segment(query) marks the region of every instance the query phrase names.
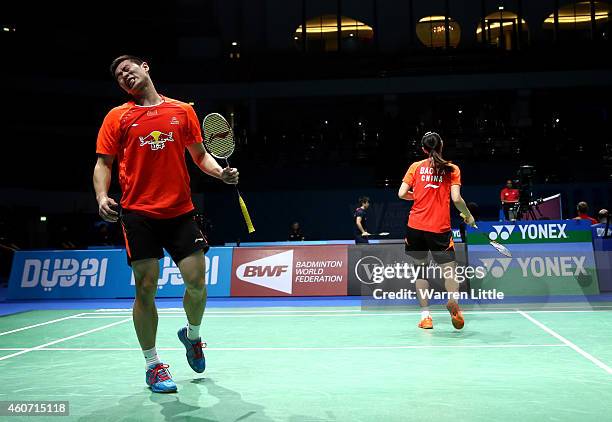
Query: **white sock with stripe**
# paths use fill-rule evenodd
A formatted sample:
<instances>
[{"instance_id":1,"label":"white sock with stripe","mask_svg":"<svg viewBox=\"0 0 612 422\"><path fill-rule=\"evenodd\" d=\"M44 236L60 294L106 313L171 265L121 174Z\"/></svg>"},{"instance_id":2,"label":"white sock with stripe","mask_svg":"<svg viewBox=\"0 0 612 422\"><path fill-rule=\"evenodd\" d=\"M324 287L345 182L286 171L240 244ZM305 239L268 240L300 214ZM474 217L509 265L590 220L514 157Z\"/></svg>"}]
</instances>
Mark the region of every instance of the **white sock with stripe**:
<instances>
[{"instance_id":1,"label":"white sock with stripe","mask_svg":"<svg viewBox=\"0 0 612 422\"><path fill-rule=\"evenodd\" d=\"M148 369L151 367L161 363L161 360L160 360L155 347L152 348L147 350L143 350L143 354L145 358L146 362L146 369Z\"/></svg>"},{"instance_id":2,"label":"white sock with stripe","mask_svg":"<svg viewBox=\"0 0 612 422\"><path fill-rule=\"evenodd\" d=\"M194 341L200 338L200 333L199 335L201 325L193 325L188 322L187 329L187 338L192 341Z\"/></svg>"}]
</instances>

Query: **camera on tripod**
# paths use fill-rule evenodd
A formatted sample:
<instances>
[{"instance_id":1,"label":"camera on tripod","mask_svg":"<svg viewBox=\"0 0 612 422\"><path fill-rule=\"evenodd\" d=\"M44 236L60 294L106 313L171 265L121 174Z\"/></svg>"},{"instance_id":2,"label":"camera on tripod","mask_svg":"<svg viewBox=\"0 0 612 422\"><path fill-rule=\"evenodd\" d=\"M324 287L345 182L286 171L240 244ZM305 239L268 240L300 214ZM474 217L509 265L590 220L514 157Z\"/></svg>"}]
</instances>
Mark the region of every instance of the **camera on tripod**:
<instances>
[{"instance_id":1,"label":"camera on tripod","mask_svg":"<svg viewBox=\"0 0 612 422\"><path fill-rule=\"evenodd\" d=\"M536 220L538 219L537 212L541 218L543 216L537 207L545 201L541 198L533 198L533 184L536 173L535 167L530 165L522 165L517 172L517 180L513 181L519 190L519 200L514 211L517 220L523 220L527 219Z\"/></svg>"}]
</instances>

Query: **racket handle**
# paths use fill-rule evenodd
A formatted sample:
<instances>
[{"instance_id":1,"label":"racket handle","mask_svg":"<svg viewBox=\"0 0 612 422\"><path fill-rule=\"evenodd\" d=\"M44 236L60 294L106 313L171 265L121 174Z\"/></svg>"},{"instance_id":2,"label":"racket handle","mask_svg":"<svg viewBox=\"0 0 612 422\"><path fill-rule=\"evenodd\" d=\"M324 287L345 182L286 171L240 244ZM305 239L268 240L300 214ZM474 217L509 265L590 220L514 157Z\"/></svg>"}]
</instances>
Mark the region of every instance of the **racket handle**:
<instances>
[{"instance_id":1,"label":"racket handle","mask_svg":"<svg viewBox=\"0 0 612 422\"><path fill-rule=\"evenodd\" d=\"M466 216L462 213L460 213L460 217L464 219L465 221ZM477 225L475 223L472 227L476 229L478 229Z\"/></svg>"},{"instance_id":2,"label":"racket handle","mask_svg":"<svg viewBox=\"0 0 612 422\"><path fill-rule=\"evenodd\" d=\"M255 232L255 230L249 214L245 203L239 192L238 194L239 202L242 213L248 229L248 234Z\"/></svg>"}]
</instances>

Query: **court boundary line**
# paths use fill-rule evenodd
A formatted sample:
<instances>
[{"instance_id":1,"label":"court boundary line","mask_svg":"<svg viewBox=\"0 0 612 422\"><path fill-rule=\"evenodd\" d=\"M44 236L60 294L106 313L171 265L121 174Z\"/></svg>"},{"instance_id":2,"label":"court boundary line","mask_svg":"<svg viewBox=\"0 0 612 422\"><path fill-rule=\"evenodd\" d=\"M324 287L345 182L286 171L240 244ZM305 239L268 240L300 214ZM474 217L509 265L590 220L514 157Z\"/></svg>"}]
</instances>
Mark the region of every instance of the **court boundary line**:
<instances>
[{"instance_id":1,"label":"court boundary line","mask_svg":"<svg viewBox=\"0 0 612 422\"><path fill-rule=\"evenodd\" d=\"M0 361L1 361L17 356L44 348L54 344L69 340L90 334L94 332L100 331L104 329L124 323L133 320L130 318L126 318L126 319L109 324L89 330L78 333L74 335L58 339L41 345L30 348L25 349L15 353L0 357Z\"/></svg>"},{"instance_id":2,"label":"court boundary line","mask_svg":"<svg viewBox=\"0 0 612 422\"><path fill-rule=\"evenodd\" d=\"M333 309L327 310L319 309L315 310L303 309L289 309L285 310L271 309L268 307L253 307L252 310L244 310L222 311L206 310L205 314L247 314L260 313L281 314L304 313L349 313L366 312L361 307L357 309ZM605 308L601 310L612 310L612 305L591 305L588 310L583 306L548 306L542 311L565 310L577 310L593 311L597 308ZM85 312L88 314L96 313L97 314L114 313L119 314L132 312L131 308L104 308L97 309L92 312ZM464 312L494 312L509 311L516 312L517 307L496 307L497 311L489 310L464 310ZM183 308L158 308L158 313L180 313L184 312ZM520 309L527 312L538 311L537 307L532 309ZM411 307L414 305L406 305Z\"/></svg>"},{"instance_id":3,"label":"court boundary line","mask_svg":"<svg viewBox=\"0 0 612 422\"><path fill-rule=\"evenodd\" d=\"M517 310L517 314L518 313L531 322L546 332L550 335L556 338L572 349L576 352L602 369L609 374L612 375L612 369L604 363L556 332L531 316L521 310Z\"/></svg>"},{"instance_id":4,"label":"court boundary line","mask_svg":"<svg viewBox=\"0 0 612 422\"><path fill-rule=\"evenodd\" d=\"M265 310L260 312L244 313L205 313L203 318L274 318L309 317L313 318L320 317L360 317L383 316L409 316L420 315L420 313L415 311L403 312L376 312L362 311L347 313L341 313L337 312L331 313L278 313L270 314ZM122 318L127 316L127 313L119 313L105 312L101 313L93 312L86 312L74 317L77 319L103 319ZM588 310L532 310L524 312L537 313L605 313L612 312L612 309L608 310L598 310L590 309ZM464 310L463 314L467 315L516 314L518 310L506 311L469 311ZM185 314L183 310L182 312L158 312L159 318L185 318ZM449 312L440 310L430 312L434 315L447 315Z\"/></svg>"},{"instance_id":5,"label":"court boundary line","mask_svg":"<svg viewBox=\"0 0 612 422\"><path fill-rule=\"evenodd\" d=\"M0 336L2 336L25 330L58 322L70 319L79 317L80 316L87 315L87 312L83 313L81 313L65 317L36 324L11 330L4 332L0 332Z\"/></svg>"},{"instance_id":6,"label":"court boundary line","mask_svg":"<svg viewBox=\"0 0 612 422\"><path fill-rule=\"evenodd\" d=\"M411 349L486 349L505 348L509 349L528 348L569 347L565 344L558 343L554 344L509 344L487 345L406 345L376 346L368 346L308 347L234 347L206 348L205 351L306 351L361 350L388 350ZM99 351L103 352L114 351L136 351L141 352L140 348L72 348L39 347L34 349L8 348L0 348L0 351L11 351L15 350L26 351ZM157 350L162 351L185 351L184 347L158 347Z\"/></svg>"}]
</instances>

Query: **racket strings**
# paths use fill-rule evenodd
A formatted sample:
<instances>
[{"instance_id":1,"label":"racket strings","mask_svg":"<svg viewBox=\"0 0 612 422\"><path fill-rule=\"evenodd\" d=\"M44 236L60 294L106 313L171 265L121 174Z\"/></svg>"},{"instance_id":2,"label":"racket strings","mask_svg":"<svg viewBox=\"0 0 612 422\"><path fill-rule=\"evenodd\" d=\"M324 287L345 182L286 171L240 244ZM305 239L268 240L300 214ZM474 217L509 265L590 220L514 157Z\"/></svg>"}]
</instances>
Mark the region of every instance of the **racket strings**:
<instances>
[{"instance_id":1,"label":"racket strings","mask_svg":"<svg viewBox=\"0 0 612 422\"><path fill-rule=\"evenodd\" d=\"M204 124L205 137L204 142L205 146L212 155L218 158L228 158L233 153L235 146L233 132L223 117L218 117L213 115L206 118Z\"/></svg>"},{"instance_id":2,"label":"racket strings","mask_svg":"<svg viewBox=\"0 0 612 422\"><path fill-rule=\"evenodd\" d=\"M504 246L499 243L494 241L490 241L490 243L496 250L502 254L507 257L512 257L512 256L509 250Z\"/></svg>"}]
</instances>

